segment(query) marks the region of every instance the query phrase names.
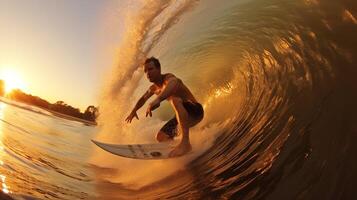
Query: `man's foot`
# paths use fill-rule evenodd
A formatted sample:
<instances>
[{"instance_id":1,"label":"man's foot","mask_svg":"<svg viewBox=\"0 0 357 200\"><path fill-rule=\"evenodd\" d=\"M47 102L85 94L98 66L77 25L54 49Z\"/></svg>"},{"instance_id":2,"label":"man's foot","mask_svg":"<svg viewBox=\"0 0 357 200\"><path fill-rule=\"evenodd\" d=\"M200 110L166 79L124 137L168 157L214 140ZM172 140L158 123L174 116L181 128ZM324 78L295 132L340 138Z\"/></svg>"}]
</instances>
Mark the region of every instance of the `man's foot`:
<instances>
[{"instance_id":1,"label":"man's foot","mask_svg":"<svg viewBox=\"0 0 357 200\"><path fill-rule=\"evenodd\" d=\"M169 157L176 157L184 155L192 150L192 147L190 143L188 142L182 142L177 146L170 152Z\"/></svg>"}]
</instances>

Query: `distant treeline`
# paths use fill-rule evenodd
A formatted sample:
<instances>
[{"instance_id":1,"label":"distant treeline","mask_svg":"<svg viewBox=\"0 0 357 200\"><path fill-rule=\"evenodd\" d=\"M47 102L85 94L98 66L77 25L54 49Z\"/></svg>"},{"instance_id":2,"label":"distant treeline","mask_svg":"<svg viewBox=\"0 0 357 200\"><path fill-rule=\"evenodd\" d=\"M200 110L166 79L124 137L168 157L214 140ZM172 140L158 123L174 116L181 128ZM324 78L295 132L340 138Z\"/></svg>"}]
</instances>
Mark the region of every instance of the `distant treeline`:
<instances>
[{"instance_id":1,"label":"distant treeline","mask_svg":"<svg viewBox=\"0 0 357 200\"><path fill-rule=\"evenodd\" d=\"M50 111L54 111L63 114L82 119L90 121L95 122L96 118L98 114L98 108L92 105L88 106L86 110L82 113L81 114L80 109L71 106L62 101L57 101L56 103L52 104L45 100L39 97L31 95L32 94L27 94L18 89L15 89L8 95L6 97L12 100L13 100L42 108L46 109ZM4 97L4 83L1 79L0 82L0 95Z\"/></svg>"}]
</instances>

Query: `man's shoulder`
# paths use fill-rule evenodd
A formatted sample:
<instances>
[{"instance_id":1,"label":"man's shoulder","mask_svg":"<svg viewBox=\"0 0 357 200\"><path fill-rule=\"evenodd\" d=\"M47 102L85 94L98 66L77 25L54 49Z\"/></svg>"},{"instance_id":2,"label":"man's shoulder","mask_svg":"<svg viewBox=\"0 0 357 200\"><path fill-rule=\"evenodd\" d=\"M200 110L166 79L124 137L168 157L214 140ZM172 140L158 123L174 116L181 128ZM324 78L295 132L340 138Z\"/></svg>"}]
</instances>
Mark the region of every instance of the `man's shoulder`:
<instances>
[{"instance_id":1,"label":"man's shoulder","mask_svg":"<svg viewBox=\"0 0 357 200\"><path fill-rule=\"evenodd\" d=\"M153 84L149 87L149 91L154 92L157 88L158 87L154 84Z\"/></svg>"},{"instance_id":2,"label":"man's shoulder","mask_svg":"<svg viewBox=\"0 0 357 200\"><path fill-rule=\"evenodd\" d=\"M149 93L154 94L158 94L160 91L160 89L157 85L153 84L149 87L148 91Z\"/></svg>"},{"instance_id":3,"label":"man's shoulder","mask_svg":"<svg viewBox=\"0 0 357 200\"><path fill-rule=\"evenodd\" d=\"M174 74L170 73L166 73L165 75L164 73L165 79L165 80L176 79L178 79Z\"/></svg>"}]
</instances>

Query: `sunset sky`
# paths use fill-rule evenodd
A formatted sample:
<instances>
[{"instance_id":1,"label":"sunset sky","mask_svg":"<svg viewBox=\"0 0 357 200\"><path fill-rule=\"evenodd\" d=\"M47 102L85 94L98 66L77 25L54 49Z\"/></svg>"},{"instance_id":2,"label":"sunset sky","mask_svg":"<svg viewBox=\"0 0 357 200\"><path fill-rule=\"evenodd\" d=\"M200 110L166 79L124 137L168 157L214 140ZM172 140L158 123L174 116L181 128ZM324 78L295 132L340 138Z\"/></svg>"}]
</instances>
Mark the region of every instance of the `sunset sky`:
<instances>
[{"instance_id":1,"label":"sunset sky","mask_svg":"<svg viewBox=\"0 0 357 200\"><path fill-rule=\"evenodd\" d=\"M105 74L113 67L115 52L119 42L122 20L116 7L119 1L83 0L78 1L66 0L0 0L0 79L6 79L5 74L12 74L14 80L27 93L41 97L52 103L61 100L75 107L84 109L89 105L97 105Z\"/></svg>"}]
</instances>

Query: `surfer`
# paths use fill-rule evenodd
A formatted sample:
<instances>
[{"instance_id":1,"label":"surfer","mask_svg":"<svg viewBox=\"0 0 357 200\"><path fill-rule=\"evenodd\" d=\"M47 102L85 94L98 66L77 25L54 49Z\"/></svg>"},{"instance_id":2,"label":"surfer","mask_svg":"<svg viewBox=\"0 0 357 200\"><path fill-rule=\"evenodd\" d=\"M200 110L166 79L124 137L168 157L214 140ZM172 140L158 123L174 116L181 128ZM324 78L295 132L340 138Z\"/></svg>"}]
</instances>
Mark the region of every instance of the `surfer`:
<instances>
[{"instance_id":1,"label":"surfer","mask_svg":"<svg viewBox=\"0 0 357 200\"><path fill-rule=\"evenodd\" d=\"M161 65L158 59L153 57L146 59L144 66L144 71L149 81L153 83L145 93L138 101L126 120L126 122L130 123L134 117L139 119L136 111L141 108L150 97L154 94L158 95L148 106L146 112L146 116L152 116L152 112L160 106L160 102L167 99L171 104L175 112L175 116L164 125L159 131L156 136L156 139L160 142L171 140L177 135L179 130L182 134L182 138L180 143L170 152L170 156L174 157L183 155L191 151L192 147L189 140L189 128L194 126L202 120L204 113L201 104L197 102L190 90L185 85L181 80L171 73L161 74Z\"/></svg>"}]
</instances>

